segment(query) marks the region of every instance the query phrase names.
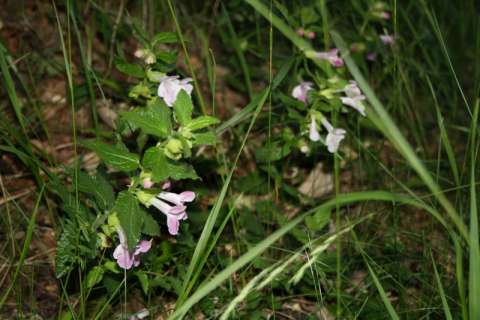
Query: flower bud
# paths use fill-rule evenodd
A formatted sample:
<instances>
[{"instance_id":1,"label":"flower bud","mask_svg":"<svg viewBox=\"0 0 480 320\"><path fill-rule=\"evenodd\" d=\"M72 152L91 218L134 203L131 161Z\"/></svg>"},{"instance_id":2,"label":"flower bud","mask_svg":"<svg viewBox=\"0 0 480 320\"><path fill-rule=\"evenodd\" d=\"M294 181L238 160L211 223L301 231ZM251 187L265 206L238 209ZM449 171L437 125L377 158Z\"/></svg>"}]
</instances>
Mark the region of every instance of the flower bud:
<instances>
[{"instance_id":1,"label":"flower bud","mask_svg":"<svg viewBox=\"0 0 480 320\"><path fill-rule=\"evenodd\" d=\"M156 57L154 53L150 51L149 51L145 57L145 59L144 60L146 64L154 64L156 61Z\"/></svg>"},{"instance_id":2,"label":"flower bud","mask_svg":"<svg viewBox=\"0 0 480 320\"><path fill-rule=\"evenodd\" d=\"M183 148L182 142L178 139L173 138L168 141L166 146L165 147L165 155L170 158L175 160L179 160L182 156Z\"/></svg>"},{"instance_id":3,"label":"flower bud","mask_svg":"<svg viewBox=\"0 0 480 320\"><path fill-rule=\"evenodd\" d=\"M151 97L150 96L150 91L148 87L146 85L142 84L137 84L131 89L128 95L129 95L129 97L136 99L140 97L141 96L147 98Z\"/></svg>"}]
</instances>

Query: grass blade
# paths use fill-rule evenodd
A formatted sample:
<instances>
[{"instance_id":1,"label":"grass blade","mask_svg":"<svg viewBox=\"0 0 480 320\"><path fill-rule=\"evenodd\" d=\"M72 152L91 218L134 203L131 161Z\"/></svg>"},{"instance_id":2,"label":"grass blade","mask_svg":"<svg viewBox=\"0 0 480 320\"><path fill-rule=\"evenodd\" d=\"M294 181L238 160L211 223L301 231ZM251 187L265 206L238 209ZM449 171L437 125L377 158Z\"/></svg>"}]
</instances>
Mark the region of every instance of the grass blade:
<instances>
[{"instance_id":1,"label":"grass blade","mask_svg":"<svg viewBox=\"0 0 480 320\"><path fill-rule=\"evenodd\" d=\"M43 185L39 193L33 212L28 225L25 239L22 250L13 278L12 282L9 288L5 292L2 297L0 301L0 310L1 310L16 282L24 263L29 250L31 239L32 239L33 231L36 221L36 219L41 198L42 198L45 185Z\"/></svg>"},{"instance_id":2,"label":"grass blade","mask_svg":"<svg viewBox=\"0 0 480 320\"><path fill-rule=\"evenodd\" d=\"M383 302L389 314L391 319L397 320L401 320L400 319L387 296L384 289L374 271L371 267L369 263L367 261L365 257L364 256L365 262L369 270L370 274Z\"/></svg>"},{"instance_id":3,"label":"grass blade","mask_svg":"<svg viewBox=\"0 0 480 320\"><path fill-rule=\"evenodd\" d=\"M477 147L475 142L476 140L476 131L479 108L479 101L477 100L474 111L470 133L471 137L470 156L471 156L470 167L470 243L469 266L469 313L470 319L480 319L480 254L478 222L478 216L476 194L475 173L476 155Z\"/></svg>"},{"instance_id":4,"label":"grass blade","mask_svg":"<svg viewBox=\"0 0 480 320\"><path fill-rule=\"evenodd\" d=\"M202 286L178 307L176 311L168 319L180 319L187 313L190 308L215 289L224 281L228 279L232 274L249 263L255 258L269 248L270 246L300 223L307 216L319 210L331 210L339 206L354 203L368 201L383 201L394 202L397 204L402 204L411 205L426 211L431 214L445 226L448 227L435 209L430 207L407 196L381 191L364 191L366 192L344 193L298 216L273 233L253 247L226 268L220 272L209 281Z\"/></svg>"},{"instance_id":5,"label":"grass blade","mask_svg":"<svg viewBox=\"0 0 480 320\"><path fill-rule=\"evenodd\" d=\"M177 301L177 305L181 305L184 300L188 295L191 289L196 284L192 280L192 275L199 270L198 269L203 267L202 257L206 253L205 249L206 249L221 208L228 191L229 185L238 161L257 117L261 110L268 96L270 90L267 89L264 93L257 105L252 119L243 139L242 143L228 175L224 183L218 198L209 215L201 235L199 239L185 277L183 286L182 293Z\"/></svg>"},{"instance_id":6,"label":"grass blade","mask_svg":"<svg viewBox=\"0 0 480 320\"><path fill-rule=\"evenodd\" d=\"M437 120L440 131L441 139L443 145L445 149L446 154L455 180L456 186L461 186L461 181L460 176L457 164L454 153L444 122L438 103L435 92L428 76L427 78L427 82L431 91L433 97L437 115Z\"/></svg>"},{"instance_id":7,"label":"grass blade","mask_svg":"<svg viewBox=\"0 0 480 320\"><path fill-rule=\"evenodd\" d=\"M243 52L240 46L240 42L234 29L228 12L223 4L221 4L221 8L222 14L226 22L227 30L229 34L230 38L229 42L235 51L239 64L244 76L245 82L246 87L249 98L252 99L253 95L252 87L248 65Z\"/></svg>"},{"instance_id":8,"label":"grass blade","mask_svg":"<svg viewBox=\"0 0 480 320\"><path fill-rule=\"evenodd\" d=\"M433 255L431 252L431 257L435 275L440 295L442 301L442 305L444 310L446 320L451 320L453 319L445 294L441 281L440 276L437 269Z\"/></svg>"},{"instance_id":9,"label":"grass blade","mask_svg":"<svg viewBox=\"0 0 480 320\"><path fill-rule=\"evenodd\" d=\"M15 114L25 136L27 138L27 133L23 115L22 112L22 106L18 97L16 93L14 83L10 72L8 66L6 56L6 49L0 41L0 70L3 76L4 81L6 90L14 110Z\"/></svg>"}]
</instances>

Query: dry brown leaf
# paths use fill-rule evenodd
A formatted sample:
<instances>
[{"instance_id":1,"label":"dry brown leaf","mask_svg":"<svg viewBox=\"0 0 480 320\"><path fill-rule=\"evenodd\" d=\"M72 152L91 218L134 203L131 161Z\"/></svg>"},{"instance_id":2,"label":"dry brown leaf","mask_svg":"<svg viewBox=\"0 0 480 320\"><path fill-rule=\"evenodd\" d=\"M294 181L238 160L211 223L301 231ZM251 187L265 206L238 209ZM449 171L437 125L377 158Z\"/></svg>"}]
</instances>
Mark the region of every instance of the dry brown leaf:
<instances>
[{"instance_id":1,"label":"dry brown leaf","mask_svg":"<svg viewBox=\"0 0 480 320\"><path fill-rule=\"evenodd\" d=\"M332 174L324 171L324 164L320 162L315 167L310 173L305 180L300 186L297 190L303 195L314 198L319 198L333 191L334 187L334 180Z\"/></svg>"}]
</instances>

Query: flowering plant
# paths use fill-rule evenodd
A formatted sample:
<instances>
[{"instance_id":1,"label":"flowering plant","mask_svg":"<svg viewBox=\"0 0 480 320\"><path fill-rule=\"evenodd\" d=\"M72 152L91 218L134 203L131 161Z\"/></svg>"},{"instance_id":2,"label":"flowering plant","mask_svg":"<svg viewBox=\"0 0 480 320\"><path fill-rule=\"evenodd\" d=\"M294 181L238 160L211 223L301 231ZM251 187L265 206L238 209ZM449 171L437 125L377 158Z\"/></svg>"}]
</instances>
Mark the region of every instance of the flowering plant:
<instances>
[{"instance_id":1,"label":"flowering plant","mask_svg":"<svg viewBox=\"0 0 480 320\"><path fill-rule=\"evenodd\" d=\"M144 48L136 50L134 57L143 60L136 64L128 63L120 58L116 59L117 69L131 78L138 79L128 92L131 106L128 110L119 113L114 141L107 142L98 139L82 141L83 146L95 152L103 162L108 172L116 172L129 179L115 196L114 190L106 178L105 173L89 174L79 171L76 180L79 191L89 194L93 194L97 216L88 213L82 223L89 242L96 241L95 250L90 251L90 257L95 257L96 250L112 248L112 241L116 244L105 264L92 270L98 275L99 270L109 269L115 271L114 262L122 269L130 269L140 265L142 255L146 254L155 243L151 238L160 235L162 220L166 224L168 233L173 236L181 233L180 222L188 219L187 204L193 202L197 196L195 192L189 190L176 192L181 186L179 181L187 179L193 180L200 179L194 168L188 161L192 156L192 149L200 145L214 145L217 137L209 128L219 122L216 118L206 115L194 117L194 105L191 97L193 86L191 78L182 78L177 74L170 74L173 70L171 64L175 59L175 52L163 52L157 48L158 44L168 44L177 41L174 33L160 33L149 43L143 42ZM70 270L75 261L65 261L66 253L60 248L57 263L57 276L61 276ZM55 191L66 201L71 201L72 197L59 188ZM60 237L60 247L71 247L70 239ZM82 210L89 211L88 205L82 206Z\"/></svg>"}]
</instances>

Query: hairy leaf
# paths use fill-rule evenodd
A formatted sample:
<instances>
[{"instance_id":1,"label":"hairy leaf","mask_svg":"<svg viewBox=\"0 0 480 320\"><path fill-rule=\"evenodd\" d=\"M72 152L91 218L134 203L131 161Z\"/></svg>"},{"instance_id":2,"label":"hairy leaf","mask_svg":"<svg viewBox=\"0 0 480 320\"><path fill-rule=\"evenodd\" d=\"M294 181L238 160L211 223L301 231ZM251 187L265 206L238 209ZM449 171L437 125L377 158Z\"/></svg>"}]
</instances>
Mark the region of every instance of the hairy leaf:
<instances>
[{"instance_id":1,"label":"hairy leaf","mask_svg":"<svg viewBox=\"0 0 480 320\"><path fill-rule=\"evenodd\" d=\"M185 125L189 124L192 118L193 106L191 99L191 98L187 93L186 91L182 90L178 93L174 106L175 114L178 121L181 125Z\"/></svg>"},{"instance_id":2,"label":"hairy leaf","mask_svg":"<svg viewBox=\"0 0 480 320\"><path fill-rule=\"evenodd\" d=\"M125 171L132 171L138 168L139 162L139 156L128 151L123 150L117 147L98 141L84 141L83 145L92 150L107 164L118 170Z\"/></svg>"},{"instance_id":3,"label":"hairy leaf","mask_svg":"<svg viewBox=\"0 0 480 320\"><path fill-rule=\"evenodd\" d=\"M118 196L115 205L114 210L117 214L120 224L126 235L127 244L129 249L132 250L138 242L140 238L141 231L144 220L144 211L140 209L138 201L136 197L131 193L127 191L121 191Z\"/></svg>"},{"instance_id":4,"label":"hairy leaf","mask_svg":"<svg viewBox=\"0 0 480 320\"><path fill-rule=\"evenodd\" d=\"M160 99L156 98L149 102L146 108L139 108L133 111L123 112L121 115L122 118L132 123L136 127L141 128L145 133L157 136L163 138L168 137L171 130L171 118L169 109Z\"/></svg>"},{"instance_id":5,"label":"hairy leaf","mask_svg":"<svg viewBox=\"0 0 480 320\"><path fill-rule=\"evenodd\" d=\"M217 124L220 122L217 118L209 116L200 116L190 121L186 127L193 131L197 130L213 125Z\"/></svg>"},{"instance_id":6,"label":"hairy leaf","mask_svg":"<svg viewBox=\"0 0 480 320\"><path fill-rule=\"evenodd\" d=\"M61 278L66 274L73 269L78 260L77 254L76 250L79 237L79 230L75 222L70 219L66 219L63 229L62 233L57 241L57 245L55 259L55 273L57 278Z\"/></svg>"},{"instance_id":7,"label":"hairy leaf","mask_svg":"<svg viewBox=\"0 0 480 320\"><path fill-rule=\"evenodd\" d=\"M108 210L113 206L115 201L115 197L114 192L112 187L103 176L99 174L95 175L89 175L83 172L79 172L78 179L78 189L82 192L93 195L97 204L101 210Z\"/></svg>"}]
</instances>

